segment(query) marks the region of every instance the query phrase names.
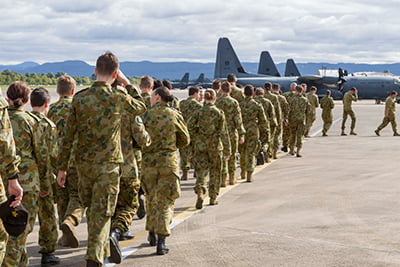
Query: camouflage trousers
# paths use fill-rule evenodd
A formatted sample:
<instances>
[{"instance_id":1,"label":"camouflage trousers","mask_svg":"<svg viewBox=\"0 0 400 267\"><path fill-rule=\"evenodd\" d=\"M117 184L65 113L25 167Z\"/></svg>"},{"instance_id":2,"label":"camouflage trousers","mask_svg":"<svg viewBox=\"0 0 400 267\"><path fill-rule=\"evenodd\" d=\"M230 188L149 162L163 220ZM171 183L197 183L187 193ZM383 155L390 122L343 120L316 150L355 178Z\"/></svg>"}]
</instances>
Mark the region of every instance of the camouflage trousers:
<instances>
[{"instance_id":1,"label":"camouflage trousers","mask_svg":"<svg viewBox=\"0 0 400 267\"><path fill-rule=\"evenodd\" d=\"M111 221L111 228L119 228L122 232L126 232L129 228L135 215L139 205L138 200L138 193L140 186L140 182L136 174L136 176L124 177L123 175L120 180L119 191L117 202L114 215Z\"/></svg>"},{"instance_id":2,"label":"camouflage trousers","mask_svg":"<svg viewBox=\"0 0 400 267\"><path fill-rule=\"evenodd\" d=\"M384 117L383 121L382 122L378 127L377 130L379 131L386 127L389 123L391 123L392 129L394 133L397 133L397 126L395 118L395 116L391 116L387 117Z\"/></svg>"},{"instance_id":3,"label":"camouflage trousers","mask_svg":"<svg viewBox=\"0 0 400 267\"><path fill-rule=\"evenodd\" d=\"M222 168L222 176L226 176L227 174L232 175L234 175L236 170L236 155L238 148L239 137L237 132L235 131L231 132L230 130L229 134L231 147L231 152L230 157L228 161L224 158L223 157Z\"/></svg>"},{"instance_id":4,"label":"camouflage trousers","mask_svg":"<svg viewBox=\"0 0 400 267\"><path fill-rule=\"evenodd\" d=\"M259 135L258 128L256 129L246 129L245 141L244 143L239 145L240 159L240 167L242 171L253 172L256 164L256 156L260 149L259 142Z\"/></svg>"},{"instance_id":5,"label":"camouflage trousers","mask_svg":"<svg viewBox=\"0 0 400 267\"><path fill-rule=\"evenodd\" d=\"M297 148L301 148L302 146L304 132L305 124L303 121L291 121L289 122L290 134L289 148L294 148L296 145Z\"/></svg>"},{"instance_id":6,"label":"camouflage trousers","mask_svg":"<svg viewBox=\"0 0 400 267\"><path fill-rule=\"evenodd\" d=\"M355 114L353 110L343 110L343 117L341 129L343 130L345 129L345 125L347 120L347 117L350 116L351 118L351 125L350 129L354 131L356 120Z\"/></svg>"},{"instance_id":7,"label":"camouflage trousers","mask_svg":"<svg viewBox=\"0 0 400 267\"><path fill-rule=\"evenodd\" d=\"M79 196L83 207L87 207L87 213L88 245L85 259L95 261L103 265L104 258L109 257L110 253L109 248L109 239L111 220L115 210L119 188L119 183L121 172L120 164L107 162L103 163L84 162L80 162L75 165L78 172L79 182Z\"/></svg>"},{"instance_id":8,"label":"camouflage trousers","mask_svg":"<svg viewBox=\"0 0 400 267\"><path fill-rule=\"evenodd\" d=\"M197 173L196 182L194 189L195 193L198 194L200 193L205 194L207 191L207 175L209 176L208 187L208 193L210 198L216 199L219 194L222 174L222 170L223 158L222 151L195 151L195 155L194 159L196 163L196 175Z\"/></svg>"},{"instance_id":9,"label":"camouflage trousers","mask_svg":"<svg viewBox=\"0 0 400 267\"><path fill-rule=\"evenodd\" d=\"M54 198L52 193L48 196L43 198L39 196L38 203L39 208L38 215L40 228L39 231L39 241L40 249L39 253L50 253L55 251L57 243L58 235L56 215L56 212L54 204Z\"/></svg>"},{"instance_id":10,"label":"camouflage trousers","mask_svg":"<svg viewBox=\"0 0 400 267\"><path fill-rule=\"evenodd\" d=\"M3 261L6 253L6 248L8 237L8 235L4 227L2 222L0 222L0 263L1 265Z\"/></svg>"},{"instance_id":11,"label":"camouflage trousers","mask_svg":"<svg viewBox=\"0 0 400 267\"><path fill-rule=\"evenodd\" d=\"M179 197L181 192L180 188L178 172L179 172L178 168L172 167L147 167L143 166L143 171L141 179L142 187L146 195L146 212L147 216L146 221L146 230L149 231L154 232L158 235L169 236L171 232L170 227L172 220L174 209L174 202Z\"/></svg>"},{"instance_id":12,"label":"camouflage trousers","mask_svg":"<svg viewBox=\"0 0 400 267\"><path fill-rule=\"evenodd\" d=\"M6 248L6 253L3 261L2 266L12 267L19 266L28 266L28 257L26 249L26 245L27 237L32 231L35 223L37 213L39 209L38 202L39 196L39 192L29 191L24 193L22 203L27 210L29 214L27 227L23 233L17 237L9 236Z\"/></svg>"},{"instance_id":13,"label":"camouflage trousers","mask_svg":"<svg viewBox=\"0 0 400 267\"><path fill-rule=\"evenodd\" d=\"M179 149L180 159L180 167L182 171L188 171L191 167L191 163L193 155L193 146L194 145L190 144L187 146Z\"/></svg>"},{"instance_id":14,"label":"camouflage trousers","mask_svg":"<svg viewBox=\"0 0 400 267\"><path fill-rule=\"evenodd\" d=\"M323 133L327 133L330 128L332 124L333 120L332 114L328 113L329 114L324 114L324 113L323 111L321 118L322 116L323 124Z\"/></svg>"},{"instance_id":15,"label":"camouflage trousers","mask_svg":"<svg viewBox=\"0 0 400 267\"><path fill-rule=\"evenodd\" d=\"M316 119L316 115L315 112L310 114L306 117L306 122L304 135L309 135L309 133L313 124Z\"/></svg>"},{"instance_id":16,"label":"camouflage trousers","mask_svg":"<svg viewBox=\"0 0 400 267\"><path fill-rule=\"evenodd\" d=\"M272 151L274 148L275 137L276 133L274 132L276 132L276 128L278 127L275 126L270 126L270 141L267 152L268 154L268 155L272 156Z\"/></svg>"},{"instance_id":17,"label":"camouflage trousers","mask_svg":"<svg viewBox=\"0 0 400 267\"><path fill-rule=\"evenodd\" d=\"M64 189L57 184L59 183L55 183L55 201L57 204L57 208L59 219L59 226L66 220L70 222L75 226L79 225L82 219L84 213L84 209L81 204L79 197L78 190L78 175L75 167L69 167L67 173L67 177Z\"/></svg>"},{"instance_id":18,"label":"camouflage trousers","mask_svg":"<svg viewBox=\"0 0 400 267\"><path fill-rule=\"evenodd\" d=\"M274 134L272 142L272 149L274 150L278 150L279 148L280 143L280 139L282 132L282 124L278 124L275 128ZM247 137L247 134L246 135Z\"/></svg>"},{"instance_id":19,"label":"camouflage trousers","mask_svg":"<svg viewBox=\"0 0 400 267\"><path fill-rule=\"evenodd\" d=\"M282 135L282 146L287 147L288 147L289 142L290 138L290 127L288 126L286 126L282 124L282 130L283 128Z\"/></svg>"}]
</instances>

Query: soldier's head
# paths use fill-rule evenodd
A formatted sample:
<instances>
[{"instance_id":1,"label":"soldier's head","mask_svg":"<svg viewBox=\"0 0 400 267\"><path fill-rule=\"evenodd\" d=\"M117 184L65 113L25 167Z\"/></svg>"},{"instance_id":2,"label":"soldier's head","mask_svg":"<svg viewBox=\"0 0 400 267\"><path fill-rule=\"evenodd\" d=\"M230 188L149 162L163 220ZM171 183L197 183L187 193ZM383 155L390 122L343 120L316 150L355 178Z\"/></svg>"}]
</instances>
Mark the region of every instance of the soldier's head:
<instances>
[{"instance_id":1,"label":"soldier's head","mask_svg":"<svg viewBox=\"0 0 400 267\"><path fill-rule=\"evenodd\" d=\"M297 83L293 82L290 84L290 91L294 92L295 90L296 85L297 87Z\"/></svg>"},{"instance_id":2,"label":"soldier's head","mask_svg":"<svg viewBox=\"0 0 400 267\"><path fill-rule=\"evenodd\" d=\"M246 85L244 89L244 93L245 97L252 97L254 94L254 89L253 85Z\"/></svg>"},{"instance_id":3,"label":"soldier's head","mask_svg":"<svg viewBox=\"0 0 400 267\"><path fill-rule=\"evenodd\" d=\"M331 90L327 90L326 92L326 96L331 96Z\"/></svg>"},{"instance_id":4,"label":"soldier's head","mask_svg":"<svg viewBox=\"0 0 400 267\"><path fill-rule=\"evenodd\" d=\"M230 94L232 90L231 91L231 87L229 83L230 82L224 82L223 84L222 82L221 89L221 90L223 93Z\"/></svg>"},{"instance_id":5,"label":"soldier's head","mask_svg":"<svg viewBox=\"0 0 400 267\"><path fill-rule=\"evenodd\" d=\"M51 98L49 93L48 90L42 87L38 87L40 88L36 88L31 92L30 97L30 103L33 109L37 108L41 109L37 111L39 111L45 113L43 114L47 114Z\"/></svg>"},{"instance_id":6,"label":"soldier's head","mask_svg":"<svg viewBox=\"0 0 400 267\"><path fill-rule=\"evenodd\" d=\"M267 91L271 91L272 89L272 83L270 82L266 82L264 85L264 89Z\"/></svg>"},{"instance_id":7,"label":"soldier's head","mask_svg":"<svg viewBox=\"0 0 400 267\"><path fill-rule=\"evenodd\" d=\"M302 83L301 85L303 89L303 92L306 92L307 90L307 84L306 83Z\"/></svg>"},{"instance_id":8,"label":"soldier's head","mask_svg":"<svg viewBox=\"0 0 400 267\"><path fill-rule=\"evenodd\" d=\"M256 88L255 93L256 96L264 96L265 93L263 88Z\"/></svg>"},{"instance_id":9,"label":"soldier's head","mask_svg":"<svg viewBox=\"0 0 400 267\"><path fill-rule=\"evenodd\" d=\"M310 88L310 92L315 94L317 92L317 88L315 86L311 86Z\"/></svg>"},{"instance_id":10,"label":"soldier's head","mask_svg":"<svg viewBox=\"0 0 400 267\"><path fill-rule=\"evenodd\" d=\"M190 86L192 87L189 87L188 93L190 97L192 97L199 101L200 101L200 93L199 95L200 90L199 87L195 86Z\"/></svg>"},{"instance_id":11,"label":"soldier's head","mask_svg":"<svg viewBox=\"0 0 400 267\"><path fill-rule=\"evenodd\" d=\"M163 86L169 89L170 90L174 89L173 88L172 85L170 81L165 79L165 80L162 81Z\"/></svg>"},{"instance_id":12,"label":"soldier's head","mask_svg":"<svg viewBox=\"0 0 400 267\"><path fill-rule=\"evenodd\" d=\"M61 76L60 76L57 81L57 90L56 88L57 93L61 96L71 96L74 94L76 87L76 81L70 76L66 74L65 74Z\"/></svg>"},{"instance_id":13,"label":"soldier's head","mask_svg":"<svg viewBox=\"0 0 400 267\"><path fill-rule=\"evenodd\" d=\"M30 89L28 85L25 82L17 81L9 85L8 89L7 90L7 99L10 105L17 107L20 107L24 105L29 101Z\"/></svg>"},{"instance_id":14,"label":"soldier's head","mask_svg":"<svg viewBox=\"0 0 400 267\"><path fill-rule=\"evenodd\" d=\"M352 94L355 94L357 90L356 87L351 87L353 88L350 88L349 92Z\"/></svg>"},{"instance_id":15,"label":"soldier's head","mask_svg":"<svg viewBox=\"0 0 400 267\"><path fill-rule=\"evenodd\" d=\"M236 83L237 82L237 78L235 74L228 74L227 79L228 82L232 84Z\"/></svg>"},{"instance_id":16,"label":"soldier's head","mask_svg":"<svg viewBox=\"0 0 400 267\"><path fill-rule=\"evenodd\" d=\"M392 91L390 95L392 99L395 99L397 97L398 93L396 91Z\"/></svg>"},{"instance_id":17,"label":"soldier's head","mask_svg":"<svg viewBox=\"0 0 400 267\"><path fill-rule=\"evenodd\" d=\"M216 94L215 90L211 89L206 89L204 93L204 99L206 103L214 103L216 99Z\"/></svg>"},{"instance_id":18,"label":"soldier's head","mask_svg":"<svg viewBox=\"0 0 400 267\"><path fill-rule=\"evenodd\" d=\"M295 93L297 94L301 94L303 91L303 87L301 85L297 85L295 88Z\"/></svg>"},{"instance_id":19,"label":"soldier's head","mask_svg":"<svg viewBox=\"0 0 400 267\"><path fill-rule=\"evenodd\" d=\"M165 103L172 102L174 98L173 97L170 92L171 91L167 88L162 86L163 87L159 87L152 91L151 98L150 97L151 106L153 106L158 102L163 102Z\"/></svg>"},{"instance_id":20,"label":"soldier's head","mask_svg":"<svg viewBox=\"0 0 400 267\"><path fill-rule=\"evenodd\" d=\"M279 92L280 90L280 84L276 83L274 83L273 82L272 87L273 92Z\"/></svg>"},{"instance_id":21,"label":"soldier's head","mask_svg":"<svg viewBox=\"0 0 400 267\"><path fill-rule=\"evenodd\" d=\"M163 86L163 85L161 81L162 80L157 79L155 80L154 81L154 88L164 87Z\"/></svg>"},{"instance_id":22,"label":"soldier's head","mask_svg":"<svg viewBox=\"0 0 400 267\"><path fill-rule=\"evenodd\" d=\"M143 92L151 92L154 86L154 82L153 78L147 75L143 75L145 76L141 76L140 79L139 87L142 91Z\"/></svg>"},{"instance_id":23,"label":"soldier's head","mask_svg":"<svg viewBox=\"0 0 400 267\"><path fill-rule=\"evenodd\" d=\"M217 91L221 89L221 81L217 79L213 81L212 85L212 89L216 90Z\"/></svg>"},{"instance_id":24,"label":"soldier's head","mask_svg":"<svg viewBox=\"0 0 400 267\"><path fill-rule=\"evenodd\" d=\"M116 79L118 75L119 65L119 61L117 57L112 53L108 51L99 57L96 62L95 75L102 80L106 81L110 79Z\"/></svg>"}]
</instances>

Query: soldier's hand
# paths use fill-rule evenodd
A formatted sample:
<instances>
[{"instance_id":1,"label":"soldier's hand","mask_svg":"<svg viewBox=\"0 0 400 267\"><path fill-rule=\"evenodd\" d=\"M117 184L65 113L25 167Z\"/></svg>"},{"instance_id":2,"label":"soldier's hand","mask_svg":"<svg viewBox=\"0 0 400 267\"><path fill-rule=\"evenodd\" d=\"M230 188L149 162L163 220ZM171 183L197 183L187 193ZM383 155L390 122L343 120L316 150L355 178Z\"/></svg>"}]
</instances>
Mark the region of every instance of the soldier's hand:
<instances>
[{"instance_id":1,"label":"soldier's hand","mask_svg":"<svg viewBox=\"0 0 400 267\"><path fill-rule=\"evenodd\" d=\"M13 180L8 180L8 192L10 196L13 195L15 196L15 200L10 204L10 207L16 207L20 205L23 195L23 190L18 181L18 179L11 179Z\"/></svg>"},{"instance_id":2,"label":"soldier's hand","mask_svg":"<svg viewBox=\"0 0 400 267\"><path fill-rule=\"evenodd\" d=\"M60 187L64 188L65 186L66 177L67 173L66 171L61 171L61 169L58 173L57 177L57 181L60 186Z\"/></svg>"},{"instance_id":3,"label":"soldier's hand","mask_svg":"<svg viewBox=\"0 0 400 267\"><path fill-rule=\"evenodd\" d=\"M43 191L39 192L39 196L42 198L44 198L50 195L48 194L50 193L45 192L41 192Z\"/></svg>"},{"instance_id":4,"label":"soldier's hand","mask_svg":"<svg viewBox=\"0 0 400 267\"><path fill-rule=\"evenodd\" d=\"M121 70L118 70L118 74L117 79L119 81L125 86L129 84L130 83L126 76L124 74Z\"/></svg>"},{"instance_id":5,"label":"soldier's hand","mask_svg":"<svg viewBox=\"0 0 400 267\"><path fill-rule=\"evenodd\" d=\"M243 144L245 141L245 140L244 136L243 136L239 138L239 144Z\"/></svg>"},{"instance_id":6,"label":"soldier's hand","mask_svg":"<svg viewBox=\"0 0 400 267\"><path fill-rule=\"evenodd\" d=\"M227 161L230 159L230 155L226 155L225 158Z\"/></svg>"}]
</instances>

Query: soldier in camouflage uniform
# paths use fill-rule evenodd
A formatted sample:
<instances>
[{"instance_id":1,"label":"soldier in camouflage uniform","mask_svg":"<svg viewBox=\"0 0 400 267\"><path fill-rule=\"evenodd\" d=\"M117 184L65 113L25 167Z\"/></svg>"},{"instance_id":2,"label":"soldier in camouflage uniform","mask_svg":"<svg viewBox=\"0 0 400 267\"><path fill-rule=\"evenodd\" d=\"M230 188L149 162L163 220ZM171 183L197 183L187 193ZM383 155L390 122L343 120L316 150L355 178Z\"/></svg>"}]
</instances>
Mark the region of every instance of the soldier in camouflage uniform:
<instances>
[{"instance_id":1,"label":"soldier in camouflage uniform","mask_svg":"<svg viewBox=\"0 0 400 267\"><path fill-rule=\"evenodd\" d=\"M141 96L147 108L151 107L150 106L150 97L154 86L154 82L153 78L147 75L143 76L140 79L139 87L141 91Z\"/></svg>"},{"instance_id":2,"label":"soldier in camouflage uniform","mask_svg":"<svg viewBox=\"0 0 400 267\"><path fill-rule=\"evenodd\" d=\"M283 132L283 128L288 127L288 119L289 107L288 103L286 99L283 95L280 94L280 85L276 83L272 83L272 90L274 94L278 96L278 98L282 112L282 117L281 128L277 130L280 132ZM282 146L283 146L282 150L286 152L287 150L288 143L290 136L290 130L288 136L287 133L284 137L282 134Z\"/></svg>"},{"instance_id":3,"label":"soldier in camouflage uniform","mask_svg":"<svg viewBox=\"0 0 400 267\"><path fill-rule=\"evenodd\" d=\"M28 223L25 232L17 237L11 236L8 238L6 253L2 266L28 266L28 258L26 250L26 242L28 234L32 232L38 211L38 207L37 203L39 198L40 184L38 166L38 162L43 162L42 156L39 152L40 144L40 134L38 131L38 124L35 118L36 116L24 111L24 106L29 100L30 89L26 83L22 82L14 82L8 88L7 93L7 97L10 105L8 110L13 131L17 154L21 157L21 162L19 166L19 180L24 192L22 203L29 212Z\"/></svg>"},{"instance_id":4,"label":"soldier in camouflage uniform","mask_svg":"<svg viewBox=\"0 0 400 267\"><path fill-rule=\"evenodd\" d=\"M282 151L287 152L288 150L288 145L290 138L290 130L289 125L283 125L282 138ZM295 87L298 85L294 82L290 84L290 90L284 93L283 92L283 96L287 99L286 100L288 103L292 97L295 96Z\"/></svg>"},{"instance_id":5,"label":"soldier in camouflage uniform","mask_svg":"<svg viewBox=\"0 0 400 267\"><path fill-rule=\"evenodd\" d=\"M169 103L171 107L172 107L179 111L179 99L175 96L174 96L171 94L173 98L173 100ZM170 90L174 89L173 88L171 82L168 80L163 80L162 82L163 86L169 89Z\"/></svg>"},{"instance_id":6,"label":"soldier in camouflage uniform","mask_svg":"<svg viewBox=\"0 0 400 267\"><path fill-rule=\"evenodd\" d=\"M396 112L395 109L395 105L397 96L397 92L393 91L386 99L385 104L385 109L384 118L382 122L375 131L376 135L380 136L379 132L389 124L390 121L392 128L394 137L395 136L399 136L399 134L397 131L397 126L395 116Z\"/></svg>"},{"instance_id":7,"label":"soldier in camouflage uniform","mask_svg":"<svg viewBox=\"0 0 400 267\"><path fill-rule=\"evenodd\" d=\"M81 205L78 193L78 176L75 165L75 155L76 144L74 144L74 148L71 156L69 160L67 174L68 176L64 188L60 187L56 182L55 189L55 198L57 205L60 229L62 230L63 234L59 241L59 245L75 248L79 247L79 240L75 232L75 227L79 225L83 217L84 209ZM72 102L72 97L76 88L76 82L71 76L63 75L57 80L57 92L60 97L58 101L50 105L49 111L47 117L54 122L57 128L59 141L65 136L65 126L66 122Z\"/></svg>"},{"instance_id":8,"label":"soldier in camouflage uniform","mask_svg":"<svg viewBox=\"0 0 400 267\"><path fill-rule=\"evenodd\" d=\"M146 204L147 212L146 229L149 233L148 239L151 246L157 245L157 254L162 255L166 254L169 250L165 244L165 238L170 235L171 231L169 226L172 220L175 200L180 196L178 157L177 150L189 144L190 140L189 133L182 116L175 109L171 108L168 104L173 98L168 89L164 87L159 87L153 91L151 98L151 103L152 107L144 114L143 119L144 124L151 138L151 145L143 149L142 174L142 178L141 182L147 198Z\"/></svg>"},{"instance_id":9,"label":"soldier in camouflage uniform","mask_svg":"<svg viewBox=\"0 0 400 267\"><path fill-rule=\"evenodd\" d=\"M264 90L265 92L264 97L268 99L273 104L275 112L277 125L274 127L270 124L271 129L271 133L273 133L273 135L271 135L271 144L269 148L268 153L273 159L277 159L277 152L279 148L279 142L280 136L282 132L282 113L278 96L272 93L272 83L268 82L264 84Z\"/></svg>"},{"instance_id":10,"label":"soldier in camouflage uniform","mask_svg":"<svg viewBox=\"0 0 400 267\"><path fill-rule=\"evenodd\" d=\"M353 86L343 97L343 116L342 125L341 127L342 131L341 136L346 136L345 131L344 133L345 127L345 125L348 115L351 117L351 128L350 135L357 135L354 131L356 120L355 114L353 110L352 109L352 101L356 102L358 100L357 89Z\"/></svg>"},{"instance_id":11,"label":"soldier in camouflage uniform","mask_svg":"<svg viewBox=\"0 0 400 267\"><path fill-rule=\"evenodd\" d=\"M306 137L310 137L309 135L312 125L316 119L316 108L320 107L319 106L319 100L317 94L316 96L317 89L315 86L311 86L310 91L306 96L307 99L310 104L310 109L308 113L307 112L305 131L304 136Z\"/></svg>"},{"instance_id":12,"label":"soldier in camouflage uniform","mask_svg":"<svg viewBox=\"0 0 400 267\"><path fill-rule=\"evenodd\" d=\"M111 87L116 78L126 87L130 81L120 72L118 59L111 52L107 52L99 57L96 63L95 73L98 80L90 87L75 94L67 121L59 158L59 170L57 179L60 186L64 186L68 164L74 139L78 139L76 151L76 167L79 178L79 195L84 207L88 207L87 213L88 235L88 246L86 256L87 266L102 266L105 257L109 256L109 239L111 218L114 214L119 188L119 183L123 159L120 132L122 115L127 114L131 116L141 115L146 109L144 103L133 98L125 92Z\"/></svg>"},{"instance_id":13,"label":"soldier in camouflage uniform","mask_svg":"<svg viewBox=\"0 0 400 267\"><path fill-rule=\"evenodd\" d=\"M56 126L51 120L46 117L49 108L50 100L50 96L47 90L43 87L34 89L31 93L30 100L32 108L32 112L36 117L38 125L38 130L43 141L39 148L39 152L45 160L42 162L38 162L38 166L40 179L40 189L38 203L39 208L38 215L40 227L39 232L39 241L40 249L39 251L42 255L41 263L44 265L54 265L59 263L60 259L54 255L56 248L58 236L56 214L54 203L54 197L53 190L55 179L55 169L52 164L56 162L58 151L57 139L58 137Z\"/></svg>"},{"instance_id":14,"label":"soldier in camouflage uniform","mask_svg":"<svg viewBox=\"0 0 400 267\"><path fill-rule=\"evenodd\" d=\"M0 126L1 124L0 133L0 172L1 176L0 183L0 204L4 203L7 199L5 185L8 185L7 191L9 196L13 195L17 197L11 205L13 207L18 206L21 202L23 195L23 190L18 181L19 175L18 176L19 171L17 167L20 162L20 158L16 154L16 150L12 130L11 123L6 109L8 105L4 98L0 94ZM6 246L8 235L2 223L0 223L0 264L2 264L6 251Z\"/></svg>"},{"instance_id":15,"label":"soldier in camouflage uniform","mask_svg":"<svg viewBox=\"0 0 400 267\"><path fill-rule=\"evenodd\" d=\"M179 108L186 123L190 120L190 119L203 105L199 102L200 98L200 90L197 86L193 86L188 89L189 96L188 98L180 101L179 104ZM181 180L188 180L188 172L191 166L192 159L193 155L193 145L191 142L189 145L179 149L180 157L180 167L182 171L182 175ZM194 132L189 131L191 140L195 140Z\"/></svg>"},{"instance_id":16,"label":"soldier in camouflage uniform","mask_svg":"<svg viewBox=\"0 0 400 267\"><path fill-rule=\"evenodd\" d=\"M305 121L306 115L309 108L308 106L309 104L306 98L302 96L302 86L296 86L296 95L290 99L289 108L289 119L290 135L290 139L289 144L290 150L289 154L294 155L294 147L297 146L297 157L302 157L300 151L302 147L302 138L304 133Z\"/></svg>"},{"instance_id":17,"label":"soldier in camouflage uniform","mask_svg":"<svg viewBox=\"0 0 400 267\"><path fill-rule=\"evenodd\" d=\"M231 97L232 97L237 100L239 104L244 99L243 92L240 88L238 88L236 84L237 80L237 78L235 74L229 74L227 77L227 81L230 83L231 87Z\"/></svg>"},{"instance_id":18,"label":"soldier in camouflage uniform","mask_svg":"<svg viewBox=\"0 0 400 267\"><path fill-rule=\"evenodd\" d=\"M236 168L236 155L239 142L241 145L244 141L245 130L243 124L240 107L238 101L230 96L231 91L231 87L228 82L224 82L221 87L220 95L216 101L215 104L219 109L223 111L226 119L226 123L228 131L230 142L230 149L231 153L228 161L224 160L223 163L222 180L221 185L226 187L226 168L229 175L229 184L233 186L236 182L235 174Z\"/></svg>"},{"instance_id":19,"label":"soldier in camouflage uniform","mask_svg":"<svg viewBox=\"0 0 400 267\"><path fill-rule=\"evenodd\" d=\"M320 101L320 106L322 110L322 114L321 115L323 122L323 126L322 135L327 137L327 133L331 126L333 121L333 115L332 111L335 105L332 97L331 96L331 91L327 89L326 94Z\"/></svg>"},{"instance_id":20,"label":"soldier in camouflage uniform","mask_svg":"<svg viewBox=\"0 0 400 267\"><path fill-rule=\"evenodd\" d=\"M252 173L253 174L255 166L255 158L260 149L258 141L262 143L269 143L270 138L270 134L268 130L268 124L263 107L253 99L254 93L254 87L251 85L245 85L244 92L245 98L240 104L244 127L246 131L245 138L245 142L239 146L240 157L241 177L242 179L246 178L248 183L253 181Z\"/></svg>"},{"instance_id":21,"label":"soldier in camouflage uniform","mask_svg":"<svg viewBox=\"0 0 400 267\"><path fill-rule=\"evenodd\" d=\"M192 139L194 147L194 158L197 177L196 183L194 190L198 197L196 204L196 209L201 209L203 204L204 197L207 191L206 184L207 175L209 172L208 192L210 199L210 205L214 205L218 204L217 198L219 194L222 173L223 157L228 160L231 153L231 147L225 119L224 112L215 106L216 94L213 89L207 89L205 93L205 103L203 107L198 110L190 120L188 124L189 131L194 133L195 139Z\"/></svg>"}]
</instances>

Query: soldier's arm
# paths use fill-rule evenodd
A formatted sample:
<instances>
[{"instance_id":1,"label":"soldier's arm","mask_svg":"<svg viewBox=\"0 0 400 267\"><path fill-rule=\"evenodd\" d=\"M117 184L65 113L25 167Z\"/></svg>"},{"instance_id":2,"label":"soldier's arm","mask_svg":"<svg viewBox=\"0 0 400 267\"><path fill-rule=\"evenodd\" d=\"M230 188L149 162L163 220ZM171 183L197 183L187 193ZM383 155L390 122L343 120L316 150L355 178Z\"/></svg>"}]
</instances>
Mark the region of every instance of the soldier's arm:
<instances>
[{"instance_id":1,"label":"soldier's arm","mask_svg":"<svg viewBox=\"0 0 400 267\"><path fill-rule=\"evenodd\" d=\"M267 120L265 114L263 107L260 104L260 108L258 112L258 121L260 132L260 139L262 143L270 143L270 128Z\"/></svg>"},{"instance_id":2,"label":"soldier's arm","mask_svg":"<svg viewBox=\"0 0 400 267\"><path fill-rule=\"evenodd\" d=\"M240 106L239 105L238 103L235 103L234 111L235 115L234 118L235 122L235 126L238 132L239 137L244 137L244 136L246 132L243 123Z\"/></svg>"},{"instance_id":3,"label":"soldier's arm","mask_svg":"<svg viewBox=\"0 0 400 267\"><path fill-rule=\"evenodd\" d=\"M231 153L231 147L230 140L229 136L226 122L224 113L221 110L221 115L220 127L221 139L223 146L223 152L224 156L229 156Z\"/></svg>"},{"instance_id":4,"label":"soldier's arm","mask_svg":"<svg viewBox=\"0 0 400 267\"><path fill-rule=\"evenodd\" d=\"M188 129L185 122L184 121L183 117L177 112L175 112L176 114L175 128L176 134L176 144L178 148L181 148L187 146L190 142L190 137Z\"/></svg>"},{"instance_id":5,"label":"soldier's arm","mask_svg":"<svg viewBox=\"0 0 400 267\"><path fill-rule=\"evenodd\" d=\"M141 148L146 147L150 145L151 143L150 135L149 134L146 130L144 125L142 122L141 118L137 116L133 117L131 115L130 120L130 125L132 137L134 139L138 146L143 147Z\"/></svg>"},{"instance_id":6,"label":"soldier's arm","mask_svg":"<svg viewBox=\"0 0 400 267\"><path fill-rule=\"evenodd\" d=\"M124 106L127 113L134 116L141 115L146 111L146 107L145 103L141 100L136 99L132 97L133 96L127 94L123 94L123 96Z\"/></svg>"},{"instance_id":7,"label":"soldier's arm","mask_svg":"<svg viewBox=\"0 0 400 267\"><path fill-rule=\"evenodd\" d=\"M72 146L77 128L76 112L75 105L77 105L77 103L73 100L66 122L64 131L64 135L60 141L60 148L57 163L58 161L58 170L65 171L67 170L71 152Z\"/></svg>"}]
</instances>

